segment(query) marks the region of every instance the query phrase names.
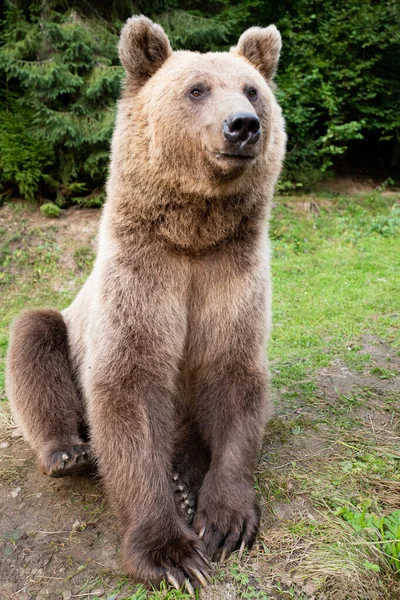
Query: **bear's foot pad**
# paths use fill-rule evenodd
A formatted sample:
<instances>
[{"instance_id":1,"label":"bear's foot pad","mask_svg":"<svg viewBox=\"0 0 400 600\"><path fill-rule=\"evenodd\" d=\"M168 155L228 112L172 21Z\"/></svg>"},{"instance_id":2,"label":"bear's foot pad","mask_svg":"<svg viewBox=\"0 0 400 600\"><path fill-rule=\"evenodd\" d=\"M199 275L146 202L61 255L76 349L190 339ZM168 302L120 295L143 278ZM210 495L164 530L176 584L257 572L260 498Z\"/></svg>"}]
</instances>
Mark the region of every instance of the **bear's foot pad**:
<instances>
[{"instance_id":1,"label":"bear's foot pad","mask_svg":"<svg viewBox=\"0 0 400 600\"><path fill-rule=\"evenodd\" d=\"M184 519L189 526L193 519L196 506L195 495L190 491L189 486L185 482L182 476L181 477L178 473L174 473L172 478L173 482L173 489L175 494L175 498L179 513Z\"/></svg>"},{"instance_id":2,"label":"bear's foot pad","mask_svg":"<svg viewBox=\"0 0 400 600\"><path fill-rule=\"evenodd\" d=\"M89 470L92 464L90 457L90 444L76 444L78 445L67 446L64 448L51 452L42 463L41 467L41 471L45 474L51 477L58 478L71 475Z\"/></svg>"}]
</instances>

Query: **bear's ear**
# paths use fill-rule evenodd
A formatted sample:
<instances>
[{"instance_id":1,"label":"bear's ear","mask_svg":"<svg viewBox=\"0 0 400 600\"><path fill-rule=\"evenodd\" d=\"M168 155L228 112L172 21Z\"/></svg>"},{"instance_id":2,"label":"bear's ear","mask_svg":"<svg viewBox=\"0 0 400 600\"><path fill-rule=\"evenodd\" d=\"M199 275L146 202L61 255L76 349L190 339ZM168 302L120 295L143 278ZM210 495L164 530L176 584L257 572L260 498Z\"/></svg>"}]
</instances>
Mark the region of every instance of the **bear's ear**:
<instances>
[{"instance_id":1,"label":"bear's ear","mask_svg":"<svg viewBox=\"0 0 400 600\"><path fill-rule=\"evenodd\" d=\"M266 28L256 27L250 28L243 33L240 38L237 46L231 49L232 52L244 58L257 68L267 81L271 82L276 72L282 43L280 34L278 30L273 24Z\"/></svg>"},{"instance_id":2,"label":"bear's ear","mask_svg":"<svg viewBox=\"0 0 400 600\"><path fill-rule=\"evenodd\" d=\"M134 83L137 88L141 87L162 65L172 53L172 50L167 36L161 26L152 22L151 20L144 16L139 16L128 19L121 32L118 49L121 62L127 72L130 81Z\"/></svg>"}]
</instances>

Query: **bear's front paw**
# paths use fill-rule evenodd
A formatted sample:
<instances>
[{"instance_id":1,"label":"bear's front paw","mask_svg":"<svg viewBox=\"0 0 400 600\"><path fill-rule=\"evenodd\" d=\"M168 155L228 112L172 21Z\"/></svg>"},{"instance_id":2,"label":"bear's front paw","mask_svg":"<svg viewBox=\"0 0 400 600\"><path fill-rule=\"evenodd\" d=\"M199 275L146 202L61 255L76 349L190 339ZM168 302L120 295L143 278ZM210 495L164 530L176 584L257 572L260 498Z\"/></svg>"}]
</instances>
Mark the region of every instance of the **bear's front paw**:
<instances>
[{"instance_id":1,"label":"bear's front paw","mask_svg":"<svg viewBox=\"0 0 400 600\"><path fill-rule=\"evenodd\" d=\"M194 589L200 585L206 585L209 578L208 573L210 564L206 556L206 551L204 545L195 533L187 528L177 527L175 531L171 531L171 527L167 523L164 532L162 526L156 527L145 524L125 535L122 548L122 559L127 573L137 581L150 583L158 588L163 579L179 590L185 586L190 595L194 595Z\"/></svg>"},{"instance_id":2,"label":"bear's front paw","mask_svg":"<svg viewBox=\"0 0 400 600\"><path fill-rule=\"evenodd\" d=\"M253 488L239 491L238 489L224 490L223 494L210 494L205 490L201 491L197 510L195 514L193 525L195 530L204 542L209 555L215 560L222 562L235 550L240 549L239 556L239 561L245 547L253 545L259 527L260 513Z\"/></svg>"}]
</instances>

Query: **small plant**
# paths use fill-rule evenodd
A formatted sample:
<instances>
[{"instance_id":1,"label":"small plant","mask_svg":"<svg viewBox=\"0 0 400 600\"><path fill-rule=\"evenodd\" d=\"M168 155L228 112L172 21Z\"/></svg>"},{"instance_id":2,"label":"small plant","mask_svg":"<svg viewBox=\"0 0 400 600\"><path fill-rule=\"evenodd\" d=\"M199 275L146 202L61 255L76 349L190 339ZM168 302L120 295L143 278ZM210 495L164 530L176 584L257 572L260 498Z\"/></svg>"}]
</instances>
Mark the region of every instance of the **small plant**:
<instances>
[{"instance_id":1,"label":"small plant","mask_svg":"<svg viewBox=\"0 0 400 600\"><path fill-rule=\"evenodd\" d=\"M379 377L379 379L390 379L395 377L399 373L395 370L392 370L381 367L375 367L370 370L370 373Z\"/></svg>"},{"instance_id":2,"label":"small plant","mask_svg":"<svg viewBox=\"0 0 400 600\"><path fill-rule=\"evenodd\" d=\"M394 236L398 234L400 230L400 207L396 204L388 215L379 215L375 218L371 224L370 228L370 232L386 237L390 237Z\"/></svg>"},{"instance_id":3,"label":"small plant","mask_svg":"<svg viewBox=\"0 0 400 600\"><path fill-rule=\"evenodd\" d=\"M73 254L74 260L76 264L78 269L82 271L88 270L92 267L95 257L95 255L91 247L86 246L82 246L75 249Z\"/></svg>"},{"instance_id":4,"label":"small plant","mask_svg":"<svg viewBox=\"0 0 400 600\"><path fill-rule=\"evenodd\" d=\"M61 212L61 209L55 204L51 202L41 205L40 210L42 214L42 215L48 218L58 218Z\"/></svg>"},{"instance_id":5,"label":"small plant","mask_svg":"<svg viewBox=\"0 0 400 600\"><path fill-rule=\"evenodd\" d=\"M383 559L396 574L400 574L400 510L396 510L384 516L377 516L376 514L367 512L370 504L366 501L360 511L355 508L341 507L336 510L336 514L341 517L350 524L357 533L361 534L365 537L370 537L376 542L376 546L381 554ZM379 571L379 566L369 562L365 567L371 570Z\"/></svg>"},{"instance_id":6,"label":"small plant","mask_svg":"<svg viewBox=\"0 0 400 600\"><path fill-rule=\"evenodd\" d=\"M230 569L230 573L237 586L237 597L241 599L254 600L268 600L268 595L263 591L258 589L250 583L250 576L246 573L242 571L237 563L234 563Z\"/></svg>"},{"instance_id":7,"label":"small plant","mask_svg":"<svg viewBox=\"0 0 400 600\"><path fill-rule=\"evenodd\" d=\"M288 180L282 179L277 182L276 192L279 194L284 195L290 195L297 192L302 191L303 185L303 183L299 182L293 182Z\"/></svg>"}]
</instances>

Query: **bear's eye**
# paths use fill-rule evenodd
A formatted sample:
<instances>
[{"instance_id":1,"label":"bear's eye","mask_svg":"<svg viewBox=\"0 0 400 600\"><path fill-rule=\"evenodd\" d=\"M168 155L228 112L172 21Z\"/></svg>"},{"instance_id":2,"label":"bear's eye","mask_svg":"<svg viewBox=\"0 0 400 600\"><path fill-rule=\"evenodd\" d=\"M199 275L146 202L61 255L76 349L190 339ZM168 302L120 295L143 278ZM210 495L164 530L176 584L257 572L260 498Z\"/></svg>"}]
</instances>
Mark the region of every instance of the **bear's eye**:
<instances>
[{"instance_id":1,"label":"bear's eye","mask_svg":"<svg viewBox=\"0 0 400 600\"><path fill-rule=\"evenodd\" d=\"M195 88L190 91L190 95L195 98L197 98L201 97L203 93L200 89L196 88Z\"/></svg>"},{"instance_id":2,"label":"bear's eye","mask_svg":"<svg viewBox=\"0 0 400 600\"><path fill-rule=\"evenodd\" d=\"M257 98L257 91L253 88L252 88L248 90L248 97L253 100Z\"/></svg>"}]
</instances>

